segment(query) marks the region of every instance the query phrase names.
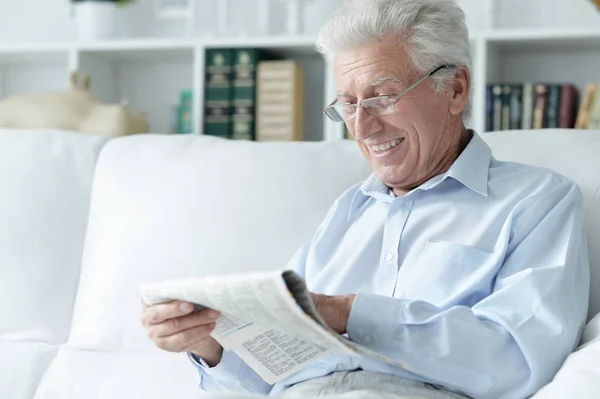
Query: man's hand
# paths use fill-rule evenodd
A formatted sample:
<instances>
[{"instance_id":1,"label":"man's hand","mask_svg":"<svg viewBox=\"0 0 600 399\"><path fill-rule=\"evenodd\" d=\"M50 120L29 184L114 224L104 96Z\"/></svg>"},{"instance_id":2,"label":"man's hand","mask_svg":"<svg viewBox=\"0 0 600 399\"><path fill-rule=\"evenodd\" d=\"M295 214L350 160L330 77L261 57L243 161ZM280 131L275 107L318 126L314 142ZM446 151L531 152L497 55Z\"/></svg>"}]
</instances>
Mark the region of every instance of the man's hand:
<instances>
[{"instance_id":1,"label":"man's hand","mask_svg":"<svg viewBox=\"0 0 600 399\"><path fill-rule=\"evenodd\" d=\"M341 296L327 296L327 295L311 293L314 302L317 310L328 326L339 334L345 334L347 329L347 324L351 308L353 304L355 296L354 294Z\"/></svg>"},{"instance_id":2,"label":"man's hand","mask_svg":"<svg viewBox=\"0 0 600 399\"><path fill-rule=\"evenodd\" d=\"M167 303L150 306L143 304L143 312L141 321L147 332L150 339L161 349L172 352L191 352L202 358L212 367L219 363L221 358L223 349L219 343L208 335L215 329L215 320L221 315L216 310L206 309L193 313L194 306L190 303L175 301Z\"/></svg>"}]
</instances>

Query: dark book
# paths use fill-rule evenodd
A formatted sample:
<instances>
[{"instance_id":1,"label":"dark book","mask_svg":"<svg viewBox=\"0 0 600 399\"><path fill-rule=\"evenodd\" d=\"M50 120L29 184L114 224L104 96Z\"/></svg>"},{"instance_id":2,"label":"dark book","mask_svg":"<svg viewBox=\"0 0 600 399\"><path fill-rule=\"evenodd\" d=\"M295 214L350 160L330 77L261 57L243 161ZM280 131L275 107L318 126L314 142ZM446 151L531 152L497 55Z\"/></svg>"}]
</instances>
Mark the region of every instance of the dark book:
<instances>
[{"instance_id":1,"label":"dark book","mask_svg":"<svg viewBox=\"0 0 600 399\"><path fill-rule=\"evenodd\" d=\"M517 130L521 129L522 125L523 105L523 87L515 84L512 88L510 103L510 130Z\"/></svg>"},{"instance_id":2,"label":"dark book","mask_svg":"<svg viewBox=\"0 0 600 399\"><path fill-rule=\"evenodd\" d=\"M205 72L204 111L204 125L203 134L226 138L230 138L232 130L231 117L231 102L232 98L231 79L231 71L233 60L233 52L229 49L210 49L206 51Z\"/></svg>"},{"instance_id":3,"label":"dark book","mask_svg":"<svg viewBox=\"0 0 600 399\"><path fill-rule=\"evenodd\" d=\"M245 48L234 50L233 76L232 83L233 90L232 99L232 138L240 140L256 140L256 110L257 88L257 71L259 61L271 59L268 53L258 49Z\"/></svg>"},{"instance_id":4,"label":"dark book","mask_svg":"<svg viewBox=\"0 0 600 399\"><path fill-rule=\"evenodd\" d=\"M533 129L541 129L545 127L546 118L548 101L548 85L542 84L536 84L534 87L534 99L533 122Z\"/></svg>"},{"instance_id":5,"label":"dark book","mask_svg":"<svg viewBox=\"0 0 600 399\"><path fill-rule=\"evenodd\" d=\"M550 128L559 128L559 119L560 105L562 86L557 84L553 84L548 86L548 101L546 117L545 127Z\"/></svg>"},{"instance_id":6,"label":"dark book","mask_svg":"<svg viewBox=\"0 0 600 399\"><path fill-rule=\"evenodd\" d=\"M494 129L494 85L487 85L486 96L486 131L493 131Z\"/></svg>"},{"instance_id":7,"label":"dark book","mask_svg":"<svg viewBox=\"0 0 600 399\"><path fill-rule=\"evenodd\" d=\"M512 86L508 85L504 85L502 88L502 114L501 130L510 130L511 114L511 106Z\"/></svg>"},{"instance_id":8,"label":"dark book","mask_svg":"<svg viewBox=\"0 0 600 399\"><path fill-rule=\"evenodd\" d=\"M578 92L574 85L570 84L564 84L561 89L561 96L559 112L559 127L569 129L574 128L577 111L578 99Z\"/></svg>"}]
</instances>

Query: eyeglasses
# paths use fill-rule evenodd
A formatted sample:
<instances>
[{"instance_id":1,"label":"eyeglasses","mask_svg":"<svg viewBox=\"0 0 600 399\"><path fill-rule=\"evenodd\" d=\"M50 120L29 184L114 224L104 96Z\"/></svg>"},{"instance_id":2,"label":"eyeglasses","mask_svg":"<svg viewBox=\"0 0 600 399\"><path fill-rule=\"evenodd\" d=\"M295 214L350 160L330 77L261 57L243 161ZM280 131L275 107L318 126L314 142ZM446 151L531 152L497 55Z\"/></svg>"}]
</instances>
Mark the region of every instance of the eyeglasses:
<instances>
[{"instance_id":1,"label":"eyeglasses","mask_svg":"<svg viewBox=\"0 0 600 399\"><path fill-rule=\"evenodd\" d=\"M393 96L381 96L365 99L355 104L349 103L337 103L337 99L332 102L323 112L330 119L335 122L347 122L353 120L356 116L358 106L361 106L367 114L376 116L390 114L395 111L395 104L401 98L417 87L422 83L430 78L439 71L446 68L453 68L453 65L442 65L433 70L408 88Z\"/></svg>"}]
</instances>

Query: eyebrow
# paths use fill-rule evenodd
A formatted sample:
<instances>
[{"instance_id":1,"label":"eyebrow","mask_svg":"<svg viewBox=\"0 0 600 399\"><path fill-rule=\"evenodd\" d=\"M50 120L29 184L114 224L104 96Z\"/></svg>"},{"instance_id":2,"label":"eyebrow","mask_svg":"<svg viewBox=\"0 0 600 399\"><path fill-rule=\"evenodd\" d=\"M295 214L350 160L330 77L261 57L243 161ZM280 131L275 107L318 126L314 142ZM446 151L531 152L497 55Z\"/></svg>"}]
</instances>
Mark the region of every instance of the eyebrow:
<instances>
[{"instance_id":1,"label":"eyebrow","mask_svg":"<svg viewBox=\"0 0 600 399\"><path fill-rule=\"evenodd\" d=\"M404 82L398 79L391 76L387 76L379 79L375 81L368 85L372 88L380 86L384 84L385 83L390 82L403 84Z\"/></svg>"},{"instance_id":2,"label":"eyebrow","mask_svg":"<svg viewBox=\"0 0 600 399\"><path fill-rule=\"evenodd\" d=\"M373 82L368 85L369 88L374 88L382 85L388 82L391 82L400 84L404 84L406 83L394 77L390 76L386 76L381 78L380 78ZM345 91L341 92L338 92L336 95L337 98L348 97L352 97L352 96L349 92Z\"/></svg>"}]
</instances>

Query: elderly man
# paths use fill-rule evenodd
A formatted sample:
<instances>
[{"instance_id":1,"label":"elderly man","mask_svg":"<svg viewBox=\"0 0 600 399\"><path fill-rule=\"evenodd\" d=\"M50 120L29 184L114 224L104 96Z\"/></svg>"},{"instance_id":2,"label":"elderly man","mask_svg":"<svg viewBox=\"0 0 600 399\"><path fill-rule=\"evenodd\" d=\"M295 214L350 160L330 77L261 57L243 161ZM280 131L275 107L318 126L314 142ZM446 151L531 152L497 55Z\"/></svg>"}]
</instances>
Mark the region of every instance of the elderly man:
<instances>
[{"instance_id":1,"label":"elderly man","mask_svg":"<svg viewBox=\"0 0 600 399\"><path fill-rule=\"evenodd\" d=\"M370 179L346 191L334 204L310 243L302 247L287 266L305 277L320 313L332 328L359 343L396 360L404 367L393 367L376 360L340 355L328 356L271 387L234 354L224 350L210 337L216 312L207 310L190 315L191 304L171 303L147 308L142 319L151 338L164 350L187 351L200 372L202 388L211 391L236 391L288 396L324 396L354 391L355 397L434 398L525 398L549 382L578 341L586 317L589 289L589 268L583 229L581 193L573 182L549 170L496 160L480 137L463 126L470 110L470 44L462 10L451 0L347 0L322 29L318 43L323 53L334 58L338 96L324 111L332 120L345 123L374 171Z\"/></svg>"}]
</instances>

